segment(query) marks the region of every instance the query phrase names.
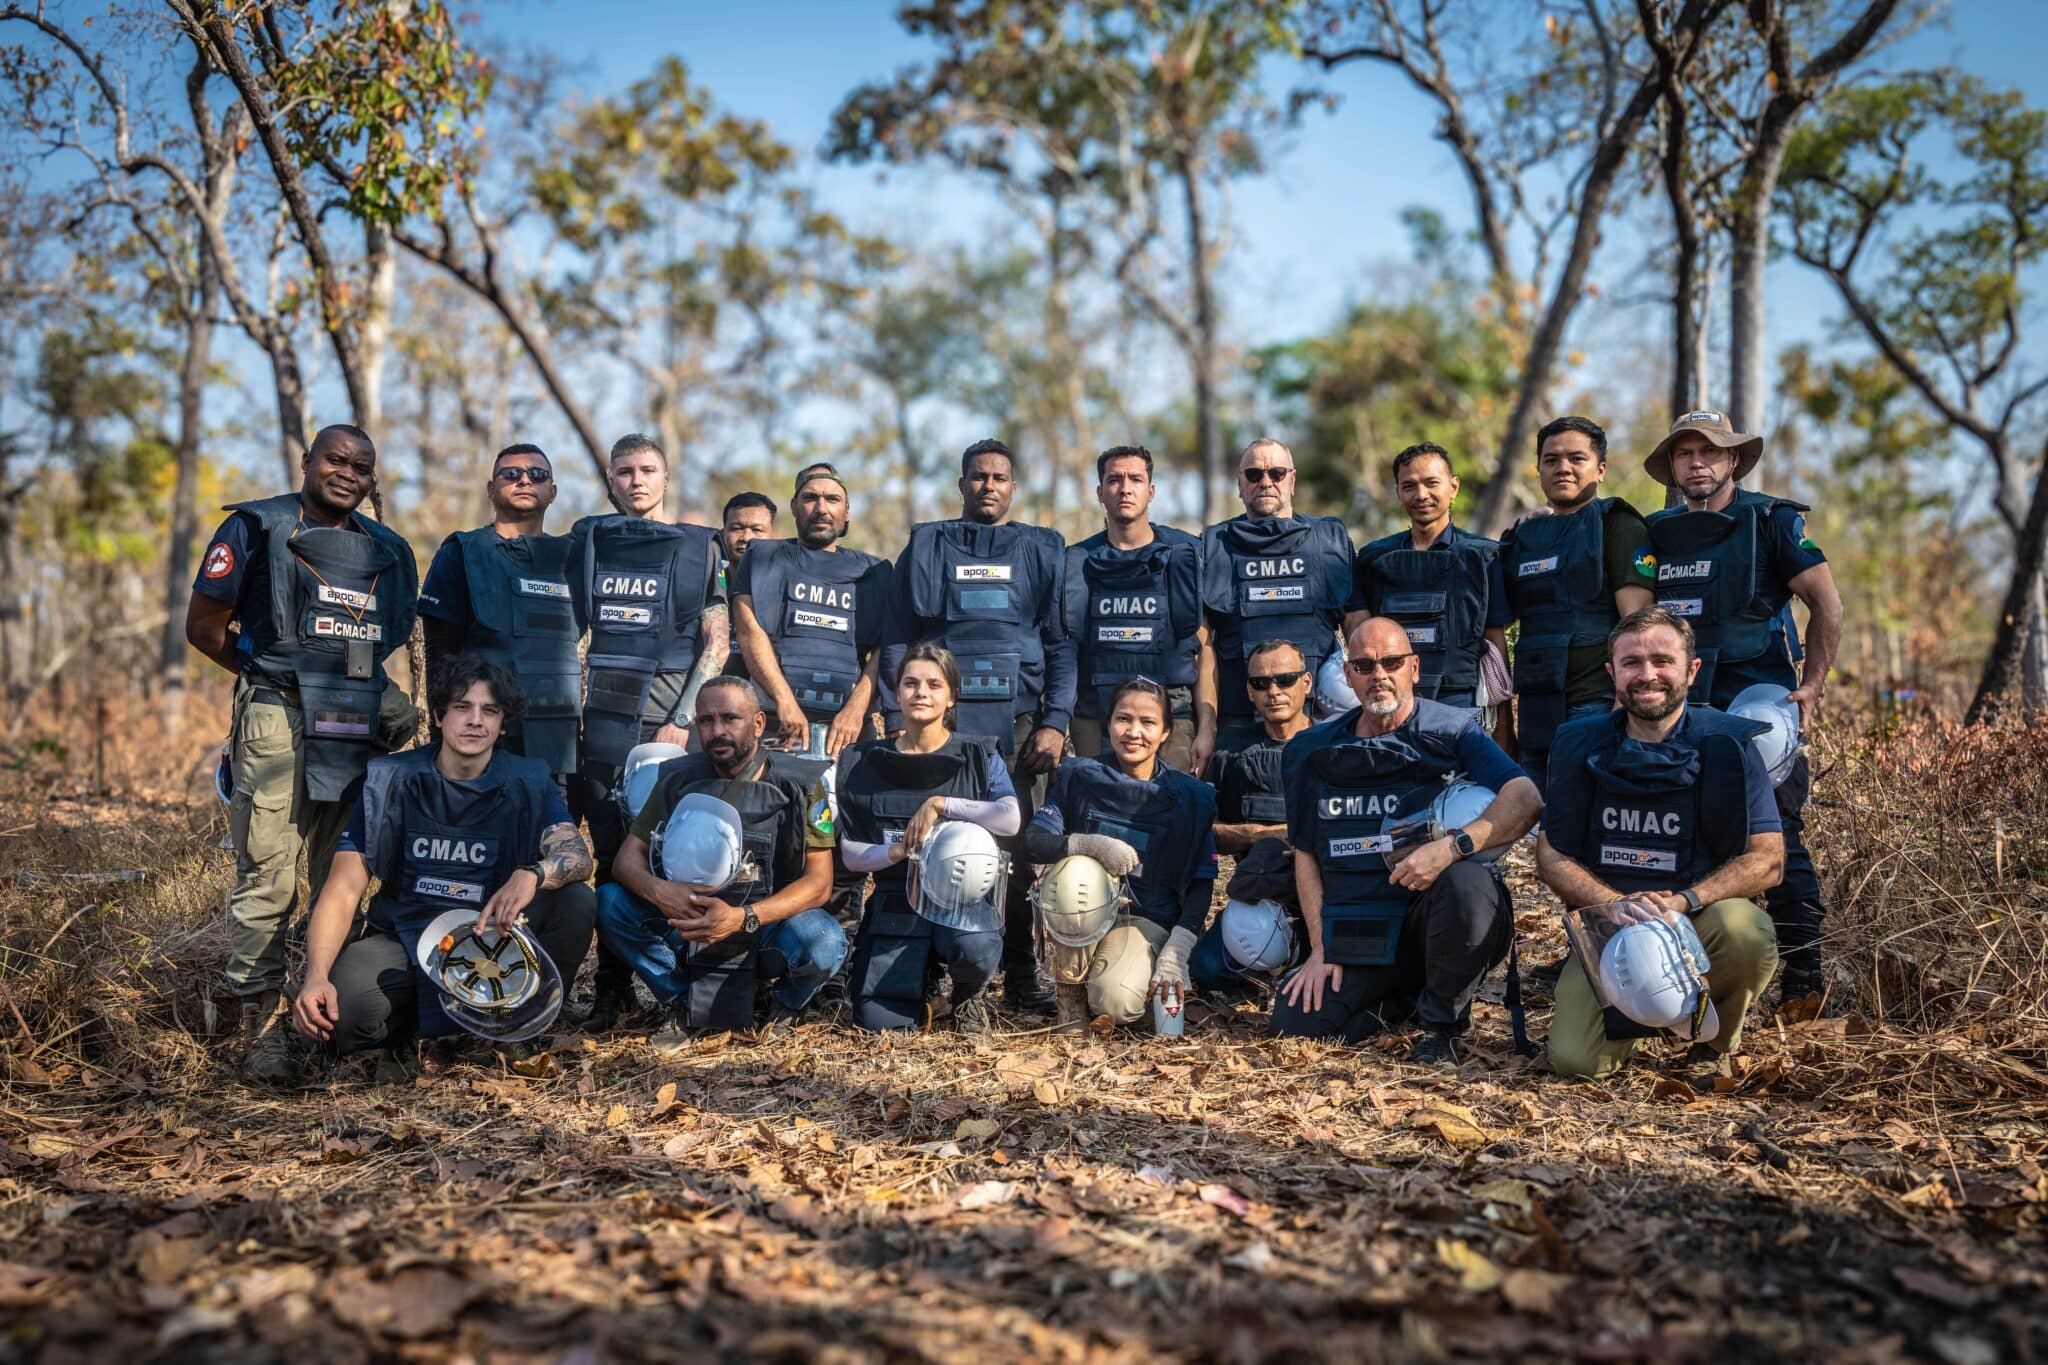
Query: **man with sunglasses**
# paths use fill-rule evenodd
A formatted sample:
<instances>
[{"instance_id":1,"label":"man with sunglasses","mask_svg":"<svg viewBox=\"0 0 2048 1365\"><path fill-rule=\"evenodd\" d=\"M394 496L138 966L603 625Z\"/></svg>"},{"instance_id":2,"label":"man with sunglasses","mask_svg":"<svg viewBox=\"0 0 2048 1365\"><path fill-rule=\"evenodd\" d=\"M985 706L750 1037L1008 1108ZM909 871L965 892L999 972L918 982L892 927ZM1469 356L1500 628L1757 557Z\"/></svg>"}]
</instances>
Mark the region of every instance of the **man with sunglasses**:
<instances>
[{"instance_id":1,"label":"man with sunglasses","mask_svg":"<svg viewBox=\"0 0 2048 1365\"><path fill-rule=\"evenodd\" d=\"M1197 695L1215 697L1219 726L1250 723L1256 718L1244 684L1252 649L1271 639L1286 639L1296 646L1311 676L1337 646L1337 632L1349 597L1354 549L1344 524L1338 518L1297 516L1293 504L1296 476L1291 450L1277 440L1262 437L1246 446L1239 456L1238 488L1244 512L1203 531L1204 602L1213 646ZM1196 736L1191 757L1196 771L1204 770L1215 743L1214 730Z\"/></svg>"},{"instance_id":2,"label":"man with sunglasses","mask_svg":"<svg viewBox=\"0 0 2048 1365\"><path fill-rule=\"evenodd\" d=\"M503 748L508 752L538 759L563 783L576 770L581 704L580 632L573 612L566 567L571 541L544 532L545 515L557 496L551 463L540 447L521 442L497 453L485 491L494 516L490 525L448 535L436 553L420 590L419 607L430 674L455 653L471 653L510 669L520 686L525 706L506 720Z\"/></svg>"},{"instance_id":3,"label":"man with sunglasses","mask_svg":"<svg viewBox=\"0 0 2048 1365\"><path fill-rule=\"evenodd\" d=\"M1064 613L1067 633L1075 642L1079 679L1071 736L1075 754L1092 758L1102 755L1108 700L1122 684L1137 676L1148 676L1166 687L1172 724L1160 757L1171 767L1189 773L1196 735L1207 735L1204 748L1213 747L1215 698L1198 694L1205 680L1214 686L1207 625L1202 613L1201 541L1176 528L1156 526L1148 517L1155 490L1152 454L1142 446L1116 446L1097 456L1097 496L1105 511L1104 530L1066 550Z\"/></svg>"},{"instance_id":4,"label":"man with sunglasses","mask_svg":"<svg viewBox=\"0 0 2048 1365\"><path fill-rule=\"evenodd\" d=\"M1282 755L1288 829L1309 952L1275 1002L1272 1029L1277 1036L1337 1037L1354 1044L1411 1015L1423 1026L1409 1057L1414 1064L1455 1067L1454 1037L1469 1024L1470 1003L1487 971L1506 957L1513 938L1513 906L1500 876L1474 855L1512 842L1533 827L1542 806L1534 785L1465 710L1415 696L1420 663L1401 622L1374 616L1359 623L1348 636L1347 679L1360 706L1295 737ZM1479 819L1440 833L1430 815L1435 796L1460 776L1496 793Z\"/></svg>"}]
</instances>

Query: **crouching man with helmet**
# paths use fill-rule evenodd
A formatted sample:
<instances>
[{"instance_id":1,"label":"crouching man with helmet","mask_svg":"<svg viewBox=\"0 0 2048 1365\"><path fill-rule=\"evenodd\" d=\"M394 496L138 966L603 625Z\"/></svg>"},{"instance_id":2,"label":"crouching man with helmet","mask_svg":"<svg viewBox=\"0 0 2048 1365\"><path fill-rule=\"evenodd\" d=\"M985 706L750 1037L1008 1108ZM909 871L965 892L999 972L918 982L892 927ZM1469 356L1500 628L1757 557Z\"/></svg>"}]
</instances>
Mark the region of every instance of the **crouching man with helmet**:
<instances>
[{"instance_id":1,"label":"crouching man with helmet","mask_svg":"<svg viewBox=\"0 0 2048 1365\"><path fill-rule=\"evenodd\" d=\"M1287 822L1309 954L1281 990L1271 1025L1278 1036L1336 1037L1356 1043L1411 1014L1424 1026L1409 1059L1421 1065L1457 1065L1453 1037L1468 1024L1470 1003L1485 972L1508 955L1513 935L1512 906L1504 884L1482 858L1527 833L1542 807L1534 785L1477 724L1471 710L1415 697L1419 663L1403 625L1385 617L1368 617L1347 638L1347 670L1359 707L1295 736L1282 753ZM1446 787L1461 774L1494 795L1470 817L1449 815Z\"/></svg>"},{"instance_id":2,"label":"crouching man with helmet","mask_svg":"<svg viewBox=\"0 0 2048 1365\"><path fill-rule=\"evenodd\" d=\"M1609 663L1621 709L1561 727L1550 756L1548 799L1538 850L1539 875L1606 943L1597 963L1578 950L1560 978L1549 1038L1550 1065L1560 1076L1597 1077L1623 1066L1642 1041L1672 1027L1693 1041L1687 1064L1716 1070L1739 1043L1744 1015L1776 970L1779 954L1772 920L1757 902L1781 877L1786 847L1771 784L1753 741L1764 725L1686 702L1700 668L1690 624L1664 607L1649 607L1622 618L1609 640Z\"/></svg>"},{"instance_id":3,"label":"crouching man with helmet","mask_svg":"<svg viewBox=\"0 0 2048 1365\"><path fill-rule=\"evenodd\" d=\"M749 680L721 675L705 682L697 695L694 732L703 751L664 762L613 866L614 881L598 892L600 940L626 962L671 1013L670 1025L651 1040L658 1049L673 1050L697 1034L753 1029L757 986L776 982L772 1022L793 1018L839 968L847 953L844 933L824 906L830 895L836 826L822 762L762 747L767 718L759 694Z\"/></svg>"},{"instance_id":4,"label":"crouching man with helmet","mask_svg":"<svg viewBox=\"0 0 2048 1365\"><path fill-rule=\"evenodd\" d=\"M544 761L498 750L505 724L518 718L524 698L509 667L462 653L445 659L430 681L427 699L441 738L433 745L370 760L364 785L308 925L306 975L292 1010L296 1030L341 1056L407 1038L446 1035L463 1028L500 1041L524 1041L550 1023L590 944L595 903L588 883L594 862ZM382 882L361 935L351 940L358 904L373 874Z\"/></svg>"},{"instance_id":5,"label":"crouching man with helmet","mask_svg":"<svg viewBox=\"0 0 2048 1365\"><path fill-rule=\"evenodd\" d=\"M1023 854L1034 863L1051 864L1035 898L1041 924L1051 942L1059 1024L1063 1029L1085 1026L1091 1013L1124 1025L1139 1020L1156 994L1175 1018L1189 985L1188 958L1208 915L1217 862L1214 838L1214 788L1160 761L1173 725L1170 696L1163 685L1141 675L1120 684L1109 697L1105 752L1064 762L1023 834Z\"/></svg>"}]
</instances>

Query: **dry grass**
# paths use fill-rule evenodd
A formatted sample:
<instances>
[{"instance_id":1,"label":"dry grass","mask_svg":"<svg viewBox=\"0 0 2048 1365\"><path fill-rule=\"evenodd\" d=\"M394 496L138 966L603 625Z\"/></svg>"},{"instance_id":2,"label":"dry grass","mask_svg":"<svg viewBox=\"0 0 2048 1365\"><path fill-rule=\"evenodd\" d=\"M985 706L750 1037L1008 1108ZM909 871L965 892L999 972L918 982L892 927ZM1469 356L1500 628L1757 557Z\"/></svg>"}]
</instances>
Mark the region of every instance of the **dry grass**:
<instances>
[{"instance_id":1,"label":"dry grass","mask_svg":"<svg viewBox=\"0 0 2048 1365\"><path fill-rule=\"evenodd\" d=\"M1178 1044L1132 1035L861 1038L824 1019L770 1044L715 1038L681 1058L658 1058L629 1036L594 1045L570 1037L521 1075L483 1051L412 1086L255 1093L233 1082L207 1010L225 944L219 913L231 868L172 790L103 799L32 768L0 783L0 1059L0 1355L489 1358L963 1358L1720 1358L2025 1359L2047 1341L2043 1100L2041 930L2048 735L1971 736L1924 728L1823 752L1815 840L1837 896L1830 948L1842 981L1833 1019L1763 1022L1725 1093L1698 1097L1647 1064L1598 1085L1564 1085L1508 1051L1503 1011L1481 1004L1470 1061L1456 1078L1403 1067L1400 1038L1357 1049L1267 1039L1251 1010L1203 1025ZM1515 878L1525 945L1554 941L1551 914L1523 872ZM2003 844L1969 831L2003 810ZM70 879L133 867L138 881Z\"/></svg>"}]
</instances>

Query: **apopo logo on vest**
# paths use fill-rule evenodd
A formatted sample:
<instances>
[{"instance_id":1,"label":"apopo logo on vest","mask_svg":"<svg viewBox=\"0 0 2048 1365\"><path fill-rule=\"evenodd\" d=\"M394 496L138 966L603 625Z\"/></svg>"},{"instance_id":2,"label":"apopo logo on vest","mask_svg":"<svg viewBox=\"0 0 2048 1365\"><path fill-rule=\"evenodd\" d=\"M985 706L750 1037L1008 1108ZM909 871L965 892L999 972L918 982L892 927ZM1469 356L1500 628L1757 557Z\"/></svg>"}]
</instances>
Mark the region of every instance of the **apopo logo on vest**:
<instances>
[{"instance_id":1,"label":"apopo logo on vest","mask_svg":"<svg viewBox=\"0 0 2048 1365\"><path fill-rule=\"evenodd\" d=\"M850 629L849 619L844 616L803 609L794 609L791 614L791 621L794 626L823 629L844 633Z\"/></svg>"},{"instance_id":2,"label":"apopo logo on vest","mask_svg":"<svg viewBox=\"0 0 2048 1365\"><path fill-rule=\"evenodd\" d=\"M1551 555L1524 561L1518 566L1517 577L1522 578L1553 572L1559 567L1559 555Z\"/></svg>"},{"instance_id":3,"label":"apopo logo on vest","mask_svg":"<svg viewBox=\"0 0 2048 1365\"><path fill-rule=\"evenodd\" d=\"M571 596L567 583L545 580L519 578L518 589L522 595L555 598L566 600Z\"/></svg>"},{"instance_id":4,"label":"apopo logo on vest","mask_svg":"<svg viewBox=\"0 0 2048 1365\"><path fill-rule=\"evenodd\" d=\"M1013 566L1006 564L957 564L954 568L954 580L960 582L1010 582L1013 578Z\"/></svg>"},{"instance_id":5,"label":"apopo logo on vest","mask_svg":"<svg viewBox=\"0 0 2048 1365\"><path fill-rule=\"evenodd\" d=\"M341 606L359 612L374 612L379 608L375 594L335 587L327 584L319 584L316 589L316 600L323 605Z\"/></svg>"},{"instance_id":6,"label":"apopo logo on vest","mask_svg":"<svg viewBox=\"0 0 2048 1365\"><path fill-rule=\"evenodd\" d=\"M1383 834L1330 840L1328 844L1328 856L1334 858L1388 853L1392 847L1392 838Z\"/></svg>"}]
</instances>

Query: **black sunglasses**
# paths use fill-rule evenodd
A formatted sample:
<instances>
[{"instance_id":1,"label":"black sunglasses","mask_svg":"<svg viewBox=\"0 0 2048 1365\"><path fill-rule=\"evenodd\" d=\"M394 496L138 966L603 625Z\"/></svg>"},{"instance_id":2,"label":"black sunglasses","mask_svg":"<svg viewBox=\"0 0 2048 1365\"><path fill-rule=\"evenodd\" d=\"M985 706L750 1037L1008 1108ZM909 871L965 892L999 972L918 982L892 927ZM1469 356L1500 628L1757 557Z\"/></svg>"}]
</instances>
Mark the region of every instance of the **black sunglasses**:
<instances>
[{"instance_id":1,"label":"black sunglasses","mask_svg":"<svg viewBox=\"0 0 2048 1365\"><path fill-rule=\"evenodd\" d=\"M1271 482L1277 484L1296 472L1291 468L1254 467L1240 470L1240 477L1249 483Z\"/></svg>"},{"instance_id":2,"label":"black sunglasses","mask_svg":"<svg viewBox=\"0 0 2048 1365\"><path fill-rule=\"evenodd\" d=\"M509 484L525 482L541 485L551 482L552 476L551 471L543 467L504 466L498 469L494 475L499 482Z\"/></svg>"},{"instance_id":3,"label":"black sunglasses","mask_svg":"<svg viewBox=\"0 0 2048 1365\"><path fill-rule=\"evenodd\" d=\"M1346 666L1353 673L1362 677L1370 676L1382 669L1391 676L1397 672L1402 664L1416 656L1411 652L1380 657L1359 656L1346 659Z\"/></svg>"},{"instance_id":4,"label":"black sunglasses","mask_svg":"<svg viewBox=\"0 0 2048 1365\"><path fill-rule=\"evenodd\" d=\"M1251 689L1262 692L1278 688L1284 690L1294 686L1307 676L1307 670L1296 670L1266 675L1248 675L1247 682Z\"/></svg>"}]
</instances>

